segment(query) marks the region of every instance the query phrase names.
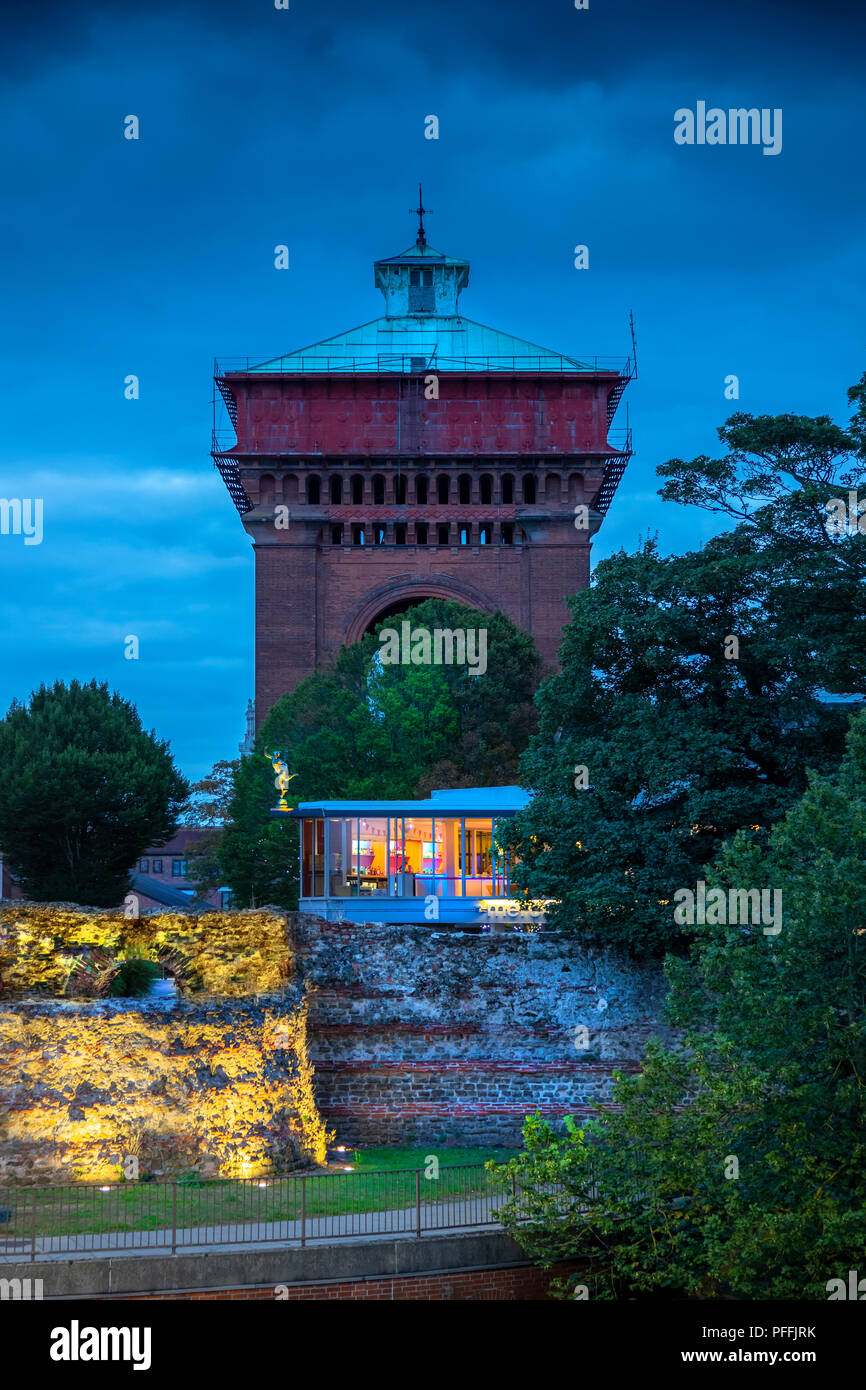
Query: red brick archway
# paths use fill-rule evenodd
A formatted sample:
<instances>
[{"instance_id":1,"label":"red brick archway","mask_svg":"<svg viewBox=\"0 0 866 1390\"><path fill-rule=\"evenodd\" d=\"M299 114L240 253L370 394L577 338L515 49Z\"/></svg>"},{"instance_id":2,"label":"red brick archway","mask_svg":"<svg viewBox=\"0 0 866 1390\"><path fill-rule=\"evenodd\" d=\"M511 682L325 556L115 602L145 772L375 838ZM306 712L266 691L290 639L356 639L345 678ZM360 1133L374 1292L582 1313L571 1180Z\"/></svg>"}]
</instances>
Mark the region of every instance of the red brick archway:
<instances>
[{"instance_id":1,"label":"red brick archway","mask_svg":"<svg viewBox=\"0 0 866 1390\"><path fill-rule=\"evenodd\" d=\"M344 641L347 645L361 640L365 634L380 618L431 598L438 598L456 601L484 612L494 613L498 608L481 591L469 585L442 576L434 579L421 581L415 580L392 581L368 595L355 610L348 623Z\"/></svg>"}]
</instances>

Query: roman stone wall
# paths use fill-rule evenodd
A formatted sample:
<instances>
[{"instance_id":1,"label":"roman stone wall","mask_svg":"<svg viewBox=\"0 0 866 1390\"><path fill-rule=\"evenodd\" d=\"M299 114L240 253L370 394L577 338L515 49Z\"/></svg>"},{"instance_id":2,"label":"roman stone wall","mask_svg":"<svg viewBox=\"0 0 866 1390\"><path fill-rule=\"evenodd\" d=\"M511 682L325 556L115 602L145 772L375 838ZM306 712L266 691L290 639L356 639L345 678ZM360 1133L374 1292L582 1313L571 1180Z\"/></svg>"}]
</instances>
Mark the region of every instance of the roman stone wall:
<instances>
[{"instance_id":1,"label":"roman stone wall","mask_svg":"<svg viewBox=\"0 0 866 1390\"><path fill-rule=\"evenodd\" d=\"M554 1123L567 1113L587 1117L608 1102L613 1070L636 1071L649 1036L669 1036L660 1021L665 984L659 965L629 962L567 934L502 932L477 934L419 926L331 923L299 913L292 926L294 959L311 987L309 1047L319 1108L339 1143L369 1145L418 1142L432 1145L515 1144L525 1116L537 1109Z\"/></svg>"}]
</instances>

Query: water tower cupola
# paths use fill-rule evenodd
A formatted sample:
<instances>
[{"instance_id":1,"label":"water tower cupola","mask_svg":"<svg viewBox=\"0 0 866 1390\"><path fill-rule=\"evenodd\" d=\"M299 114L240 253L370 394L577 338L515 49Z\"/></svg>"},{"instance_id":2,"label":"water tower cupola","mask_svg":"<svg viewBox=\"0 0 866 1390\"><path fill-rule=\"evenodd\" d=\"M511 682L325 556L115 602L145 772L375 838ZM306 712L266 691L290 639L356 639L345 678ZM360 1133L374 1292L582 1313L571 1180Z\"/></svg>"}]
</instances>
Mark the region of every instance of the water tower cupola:
<instances>
[{"instance_id":1,"label":"water tower cupola","mask_svg":"<svg viewBox=\"0 0 866 1390\"><path fill-rule=\"evenodd\" d=\"M399 255L378 260L374 264L374 283L384 294L387 318L418 317L459 317L458 296L467 285L469 277L469 261L445 256L427 243L423 220L423 214L433 210L424 208L419 185L419 207L411 210L419 216L419 226L415 244Z\"/></svg>"}]
</instances>

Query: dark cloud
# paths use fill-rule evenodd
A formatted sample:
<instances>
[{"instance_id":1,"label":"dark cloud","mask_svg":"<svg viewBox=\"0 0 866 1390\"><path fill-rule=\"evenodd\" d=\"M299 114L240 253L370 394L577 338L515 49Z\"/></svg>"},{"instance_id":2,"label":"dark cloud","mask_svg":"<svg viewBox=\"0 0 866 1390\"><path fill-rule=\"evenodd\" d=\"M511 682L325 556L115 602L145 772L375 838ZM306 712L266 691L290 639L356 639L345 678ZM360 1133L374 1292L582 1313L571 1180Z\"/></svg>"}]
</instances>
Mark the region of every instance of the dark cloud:
<instances>
[{"instance_id":1,"label":"dark cloud","mask_svg":"<svg viewBox=\"0 0 866 1390\"><path fill-rule=\"evenodd\" d=\"M37 6L22 4L5 15L0 62L8 72L22 76L85 52L106 26L118 26L134 34L145 21L168 20L189 24L192 35L220 30L236 35L240 44L250 39L273 40L275 21L291 27L293 41L307 57L324 57L332 39L351 35L358 43L358 62L364 64L365 52L396 35L453 72L496 69L516 81L560 86L593 74L638 72L657 67L691 69L696 77L721 76L733 65L746 70L790 64L804 69L830 58L844 72L861 66L866 13L851 0L710 0L710 4L683 0L592 0L588 11L576 11L571 0L449 0L409 5L397 0L291 0L291 11L277 14L266 0L154 0L120 9L114 0L84 0L74 5L61 0L41 0Z\"/></svg>"}]
</instances>

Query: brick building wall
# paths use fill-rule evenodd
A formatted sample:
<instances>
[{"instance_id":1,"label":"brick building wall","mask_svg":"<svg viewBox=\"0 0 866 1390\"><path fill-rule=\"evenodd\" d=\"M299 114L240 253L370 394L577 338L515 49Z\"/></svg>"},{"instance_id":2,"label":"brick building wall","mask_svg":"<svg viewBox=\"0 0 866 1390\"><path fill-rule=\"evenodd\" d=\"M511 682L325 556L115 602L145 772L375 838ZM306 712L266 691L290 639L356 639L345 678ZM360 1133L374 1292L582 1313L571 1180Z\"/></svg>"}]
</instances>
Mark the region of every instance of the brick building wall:
<instances>
[{"instance_id":1,"label":"brick building wall","mask_svg":"<svg viewBox=\"0 0 866 1390\"><path fill-rule=\"evenodd\" d=\"M430 377L409 372L227 372L216 379L234 420L237 440L227 451L214 454L253 542L256 559L256 715L259 725L277 698L385 616L431 597L451 598L486 612L502 611L532 636L546 663L555 665L563 626L570 618L565 600L589 583L591 537L600 525L626 459L608 440L608 427L627 378L617 370L508 371L476 369L436 373L437 397L428 400L422 384ZM579 526L574 519L577 506L587 509Z\"/></svg>"},{"instance_id":2,"label":"brick building wall","mask_svg":"<svg viewBox=\"0 0 866 1390\"><path fill-rule=\"evenodd\" d=\"M545 1270L529 1265L469 1270L455 1270L352 1280L283 1285L276 1294L274 1285L140 1294L135 1298L148 1300L307 1301L541 1301L551 1299L550 1286L553 1280L567 1276L575 1266L560 1264Z\"/></svg>"}]
</instances>

